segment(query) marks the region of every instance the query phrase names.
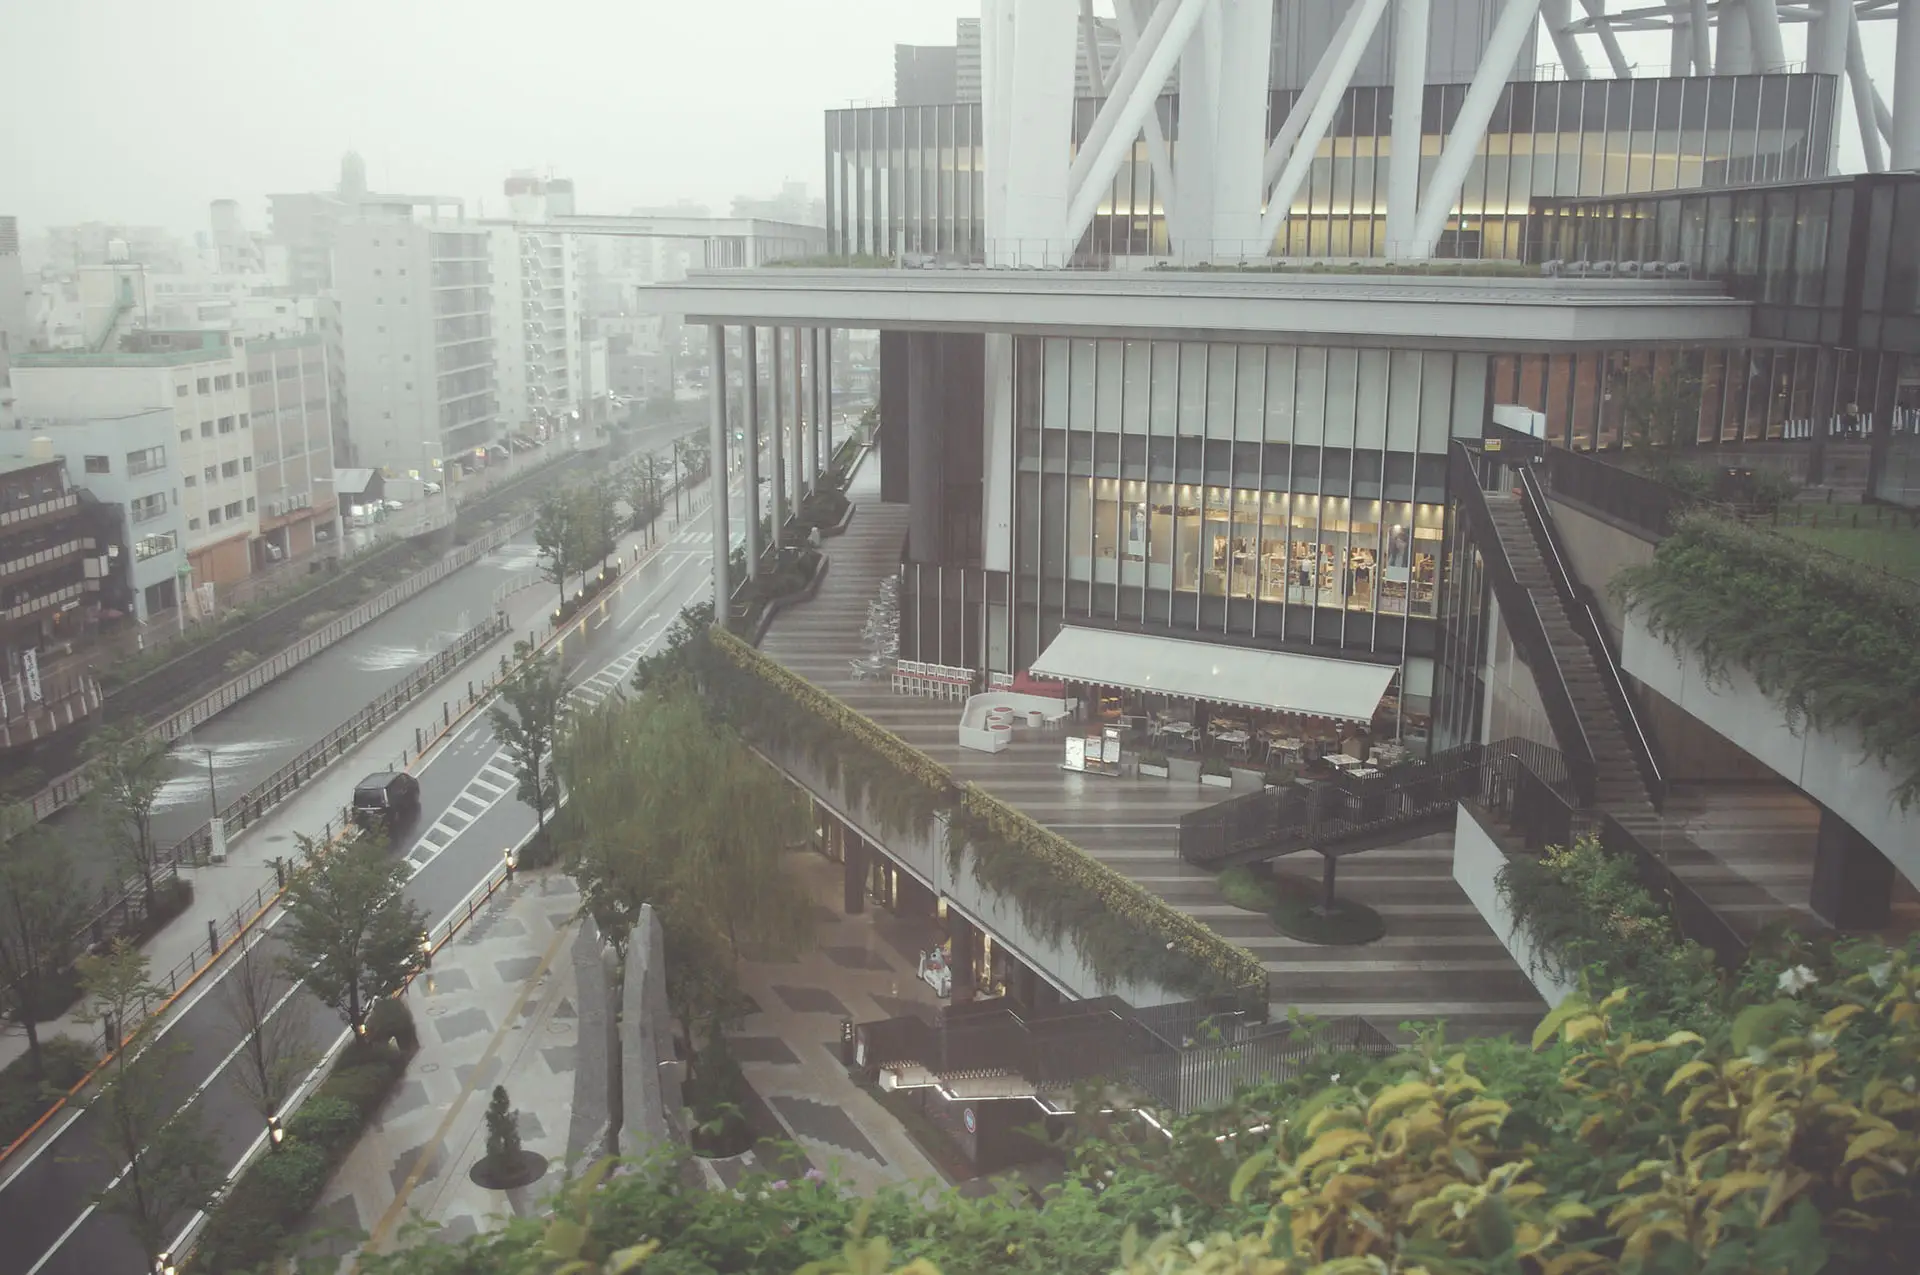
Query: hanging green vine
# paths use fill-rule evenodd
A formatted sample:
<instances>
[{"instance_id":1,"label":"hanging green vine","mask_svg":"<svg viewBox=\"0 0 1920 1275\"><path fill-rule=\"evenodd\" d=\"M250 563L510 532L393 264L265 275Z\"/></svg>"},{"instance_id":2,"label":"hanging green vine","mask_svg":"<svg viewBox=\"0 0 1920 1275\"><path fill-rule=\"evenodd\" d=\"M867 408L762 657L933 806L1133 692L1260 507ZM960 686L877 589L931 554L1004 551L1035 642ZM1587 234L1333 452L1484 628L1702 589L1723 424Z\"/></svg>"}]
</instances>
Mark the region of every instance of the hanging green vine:
<instances>
[{"instance_id":1,"label":"hanging green vine","mask_svg":"<svg viewBox=\"0 0 1920 1275\"><path fill-rule=\"evenodd\" d=\"M770 753L799 756L821 771L826 782L858 798L886 832L927 836L940 814L948 817L947 851L953 875L969 869L979 885L1015 903L1024 924L1050 942L1069 943L1105 985L1143 981L1195 996L1234 996L1250 1007L1265 1008L1266 974L1257 959L1085 853L1083 849L973 786L957 784L946 767L726 631L711 631L714 652L708 688L724 701L727 717Z\"/></svg>"}]
</instances>

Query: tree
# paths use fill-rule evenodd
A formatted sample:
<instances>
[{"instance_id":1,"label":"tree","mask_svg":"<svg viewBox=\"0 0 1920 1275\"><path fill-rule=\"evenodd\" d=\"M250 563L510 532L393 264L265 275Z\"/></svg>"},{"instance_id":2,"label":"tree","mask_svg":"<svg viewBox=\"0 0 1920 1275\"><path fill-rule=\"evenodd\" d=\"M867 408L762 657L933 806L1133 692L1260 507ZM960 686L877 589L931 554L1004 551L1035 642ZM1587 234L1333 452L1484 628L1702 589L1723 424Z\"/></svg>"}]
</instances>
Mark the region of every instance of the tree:
<instances>
[{"instance_id":1,"label":"tree","mask_svg":"<svg viewBox=\"0 0 1920 1275\"><path fill-rule=\"evenodd\" d=\"M390 859L375 840L357 836L325 852L311 838L299 838L304 861L291 880L286 897L284 938L290 953L281 966L288 977L301 980L324 1003L335 1009L355 1032L362 1028L372 1003L401 989L425 964L419 941L427 931L426 914L402 894L409 875L404 863Z\"/></svg>"},{"instance_id":2,"label":"tree","mask_svg":"<svg viewBox=\"0 0 1920 1275\"><path fill-rule=\"evenodd\" d=\"M500 688L504 704L495 704L489 715L494 735L507 752L518 781L517 797L536 811L536 835L544 845L546 838L546 812L558 806L558 780L551 760L554 747L565 722L567 703L566 679L556 656L549 654L531 659Z\"/></svg>"},{"instance_id":3,"label":"tree","mask_svg":"<svg viewBox=\"0 0 1920 1275\"><path fill-rule=\"evenodd\" d=\"M123 853L142 874L146 903L151 910L154 901L157 852L152 836L152 813L160 788L166 782L169 759L166 743L156 736L128 728L105 728L92 735L83 747L83 756L88 764L96 806L102 810Z\"/></svg>"},{"instance_id":4,"label":"tree","mask_svg":"<svg viewBox=\"0 0 1920 1275\"><path fill-rule=\"evenodd\" d=\"M591 547L588 557L598 557L604 570L606 560L615 552L621 528L618 510L620 487L614 474L604 473L599 475L588 485L581 489L582 513L587 532L587 539Z\"/></svg>"},{"instance_id":5,"label":"tree","mask_svg":"<svg viewBox=\"0 0 1920 1275\"><path fill-rule=\"evenodd\" d=\"M580 536L576 515L577 506L566 489L551 489L540 498L536 510L534 532L535 543L543 560L542 577L559 589L559 601L564 605L566 579L578 568Z\"/></svg>"},{"instance_id":6,"label":"tree","mask_svg":"<svg viewBox=\"0 0 1920 1275\"><path fill-rule=\"evenodd\" d=\"M668 462L654 452L637 456L623 473L626 501L632 511L632 530L648 529L661 510L664 479L668 470Z\"/></svg>"},{"instance_id":7,"label":"tree","mask_svg":"<svg viewBox=\"0 0 1920 1275\"><path fill-rule=\"evenodd\" d=\"M78 886L69 854L55 846L29 814L12 807L0 812L0 826L19 831L0 850L0 1006L25 1029L31 1073L37 1078L45 1074L37 1024L54 1016L63 1006L57 1000L61 984L78 947L79 934L86 921L86 895Z\"/></svg>"},{"instance_id":8,"label":"tree","mask_svg":"<svg viewBox=\"0 0 1920 1275\"><path fill-rule=\"evenodd\" d=\"M1669 448L1692 433L1700 411L1700 379L1683 355L1673 353L1656 368L1637 368L1627 377L1619 392L1626 439L1650 464L1657 458L1645 456L1645 448Z\"/></svg>"},{"instance_id":9,"label":"tree","mask_svg":"<svg viewBox=\"0 0 1920 1275\"><path fill-rule=\"evenodd\" d=\"M267 956L263 939L243 944L233 965L220 985L223 1008L238 1037L236 1083L263 1120L277 1115L316 1058L302 1017L282 1004L292 986L281 966Z\"/></svg>"},{"instance_id":10,"label":"tree","mask_svg":"<svg viewBox=\"0 0 1920 1275\"><path fill-rule=\"evenodd\" d=\"M698 695L683 682L666 682L662 689L631 699L610 700L575 721L556 758L570 795L565 814L569 868L601 933L624 959L627 940L644 907L651 904L666 928L672 1000L698 1062L737 1002L737 962L747 942L781 954L797 949L811 935L810 901L782 857L801 826L801 809L790 788L730 731L709 721Z\"/></svg>"},{"instance_id":11,"label":"tree","mask_svg":"<svg viewBox=\"0 0 1920 1275\"><path fill-rule=\"evenodd\" d=\"M496 1085L492 1091L490 1103L485 1116L486 1133L485 1152L486 1159L499 1170L510 1170L521 1156L522 1146L517 1124L517 1112L511 1109L509 1096L503 1085Z\"/></svg>"},{"instance_id":12,"label":"tree","mask_svg":"<svg viewBox=\"0 0 1920 1275\"><path fill-rule=\"evenodd\" d=\"M156 1039L144 1009L162 998L162 992L150 982L145 954L120 942L107 955L80 958L81 979L95 1016L113 1025L110 1035L126 1037L114 1054L101 1088L82 1103L101 1115L101 1140L124 1168L94 1197L97 1204L123 1216L150 1263L166 1250L179 1217L209 1205L222 1177L218 1154L190 1097L182 1107L171 1073L181 1047Z\"/></svg>"}]
</instances>

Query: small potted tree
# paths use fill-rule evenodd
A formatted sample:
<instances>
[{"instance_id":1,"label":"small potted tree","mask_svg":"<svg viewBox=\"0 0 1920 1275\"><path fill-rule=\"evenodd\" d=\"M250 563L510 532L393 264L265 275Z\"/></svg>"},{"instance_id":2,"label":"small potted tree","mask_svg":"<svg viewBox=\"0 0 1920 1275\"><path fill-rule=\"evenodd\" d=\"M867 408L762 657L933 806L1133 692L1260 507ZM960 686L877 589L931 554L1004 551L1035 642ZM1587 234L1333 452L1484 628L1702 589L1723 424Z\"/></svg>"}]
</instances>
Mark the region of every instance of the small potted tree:
<instances>
[{"instance_id":1,"label":"small potted tree","mask_svg":"<svg viewBox=\"0 0 1920 1275\"><path fill-rule=\"evenodd\" d=\"M509 1096L503 1085L495 1085L485 1117L486 1134L485 1153L469 1170L469 1176L475 1184L488 1189L509 1190L531 1184L544 1176L548 1163L545 1156L523 1149L518 1128L518 1113L511 1108Z\"/></svg>"},{"instance_id":2,"label":"small potted tree","mask_svg":"<svg viewBox=\"0 0 1920 1275\"><path fill-rule=\"evenodd\" d=\"M1165 751L1158 748L1149 748L1140 754L1138 768L1140 775L1165 779L1169 776L1168 757Z\"/></svg>"},{"instance_id":3,"label":"small potted tree","mask_svg":"<svg viewBox=\"0 0 1920 1275\"><path fill-rule=\"evenodd\" d=\"M1210 756L1202 761L1199 768L1199 778L1202 785L1218 787L1230 787L1232 783L1232 769L1224 759Z\"/></svg>"}]
</instances>

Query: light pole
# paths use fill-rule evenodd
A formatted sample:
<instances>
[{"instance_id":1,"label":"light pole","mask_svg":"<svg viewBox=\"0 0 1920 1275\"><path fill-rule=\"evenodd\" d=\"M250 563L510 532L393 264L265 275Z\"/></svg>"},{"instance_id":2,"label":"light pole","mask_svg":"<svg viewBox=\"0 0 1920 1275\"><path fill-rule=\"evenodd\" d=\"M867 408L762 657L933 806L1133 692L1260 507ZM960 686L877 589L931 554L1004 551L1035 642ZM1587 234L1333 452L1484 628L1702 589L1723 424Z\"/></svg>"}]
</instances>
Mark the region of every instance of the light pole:
<instances>
[{"instance_id":1,"label":"light pole","mask_svg":"<svg viewBox=\"0 0 1920 1275\"><path fill-rule=\"evenodd\" d=\"M219 816L214 764L214 756L212 748L208 747L202 749L206 759L209 788L210 817L216 820Z\"/></svg>"}]
</instances>

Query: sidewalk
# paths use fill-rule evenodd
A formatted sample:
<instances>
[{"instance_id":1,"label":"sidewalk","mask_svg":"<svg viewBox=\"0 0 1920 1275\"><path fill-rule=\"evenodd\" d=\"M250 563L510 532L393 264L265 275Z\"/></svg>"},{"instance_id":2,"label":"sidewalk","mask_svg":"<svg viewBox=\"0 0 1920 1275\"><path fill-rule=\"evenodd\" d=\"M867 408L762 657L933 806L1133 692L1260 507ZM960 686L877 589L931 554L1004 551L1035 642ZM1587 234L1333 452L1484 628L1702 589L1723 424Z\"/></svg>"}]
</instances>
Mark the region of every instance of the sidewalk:
<instances>
[{"instance_id":1,"label":"sidewalk","mask_svg":"<svg viewBox=\"0 0 1920 1275\"><path fill-rule=\"evenodd\" d=\"M410 1220L431 1220L450 1244L485 1229L491 1216L531 1214L560 1185L568 1166L568 1139L579 1044L579 996L570 948L580 926L578 888L562 872L525 872L435 956L433 967L408 995L421 1043L402 1084L335 1174L306 1228L321 1250L341 1258L359 1246L349 1236L365 1235L370 1248L394 1244ZM468 1171L485 1153L485 1112L494 1084L504 1085L516 1111L523 1148L548 1158L545 1177L514 1190L492 1190L473 1184Z\"/></svg>"},{"instance_id":2,"label":"sidewalk","mask_svg":"<svg viewBox=\"0 0 1920 1275\"><path fill-rule=\"evenodd\" d=\"M355 785L372 767L417 768L416 739L430 740L426 755L431 758L450 717L454 726L462 725L470 678L484 706L483 679L497 674L502 656L511 657L514 643L536 632L544 639L553 598L550 586L533 575L534 584L507 597L503 603L511 622L508 633L407 707L258 822L229 840L227 863L180 870L194 888L193 905L145 944L151 976L165 988L172 970L207 964L210 923L218 927L223 945L234 935L236 914L245 920L267 904L277 889L274 861L297 858L296 832L322 840L340 830ZM96 1040L100 1029L80 1004L62 1018L40 1026L42 1041L61 1035ZM9 1024L0 1034L0 1067L26 1053L25 1032ZM619 552L629 563L646 538L643 532L627 532L619 539ZM662 544L674 533L671 511L653 524ZM343 706L339 718L344 721L360 706ZM337 723L328 722L314 736Z\"/></svg>"}]
</instances>

